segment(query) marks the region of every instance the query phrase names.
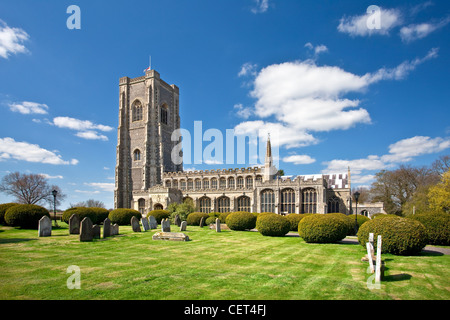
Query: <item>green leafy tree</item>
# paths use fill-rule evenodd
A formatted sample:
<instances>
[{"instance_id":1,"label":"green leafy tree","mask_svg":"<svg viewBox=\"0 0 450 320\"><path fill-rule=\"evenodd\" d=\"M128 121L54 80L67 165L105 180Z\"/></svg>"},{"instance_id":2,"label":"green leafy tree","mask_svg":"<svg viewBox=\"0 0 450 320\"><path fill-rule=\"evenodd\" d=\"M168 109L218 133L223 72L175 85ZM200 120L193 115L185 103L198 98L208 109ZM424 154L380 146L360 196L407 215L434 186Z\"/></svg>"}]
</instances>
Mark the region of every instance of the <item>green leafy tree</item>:
<instances>
[{"instance_id":1,"label":"green leafy tree","mask_svg":"<svg viewBox=\"0 0 450 320\"><path fill-rule=\"evenodd\" d=\"M450 213L450 169L443 175L441 182L431 187L428 193L428 199L431 209L439 212L443 212Z\"/></svg>"}]
</instances>

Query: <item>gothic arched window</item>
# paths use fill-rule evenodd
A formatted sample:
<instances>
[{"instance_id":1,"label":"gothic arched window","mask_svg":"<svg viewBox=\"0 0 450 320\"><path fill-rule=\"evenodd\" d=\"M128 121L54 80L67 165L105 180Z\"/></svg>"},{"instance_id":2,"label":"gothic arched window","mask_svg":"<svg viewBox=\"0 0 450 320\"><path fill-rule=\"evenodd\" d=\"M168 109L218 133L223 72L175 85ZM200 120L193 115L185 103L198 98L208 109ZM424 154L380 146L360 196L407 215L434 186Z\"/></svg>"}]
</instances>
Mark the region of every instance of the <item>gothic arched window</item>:
<instances>
[{"instance_id":1,"label":"gothic arched window","mask_svg":"<svg viewBox=\"0 0 450 320\"><path fill-rule=\"evenodd\" d=\"M200 198L200 212L206 213L210 213L211 211L211 199L207 197L204 197Z\"/></svg>"},{"instance_id":2,"label":"gothic arched window","mask_svg":"<svg viewBox=\"0 0 450 320\"><path fill-rule=\"evenodd\" d=\"M307 188L302 191L302 213L317 213L317 192L315 189L311 188Z\"/></svg>"},{"instance_id":3,"label":"gothic arched window","mask_svg":"<svg viewBox=\"0 0 450 320\"><path fill-rule=\"evenodd\" d=\"M267 189L262 191L260 196L261 202L261 212L270 212L274 213L275 211L275 195L273 190Z\"/></svg>"},{"instance_id":4,"label":"gothic arched window","mask_svg":"<svg viewBox=\"0 0 450 320\"><path fill-rule=\"evenodd\" d=\"M219 213L228 212L230 211L230 200L228 197L224 196L218 199L218 211Z\"/></svg>"},{"instance_id":5,"label":"gothic arched window","mask_svg":"<svg viewBox=\"0 0 450 320\"><path fill-rule=\"evenodd\" d=\"M340 211L339 200L340 199L335 196L333 196L333 197L329 199L327 204L328 206L328 213L339 213Z\"/></svg>"},{"instance_id":6,"label":"gothic arched window","mask_svg":"<svg viewBox=\"0 0 450 320\"><path fill-rule=\"evenodd\" d=\"M288 213L295 213L295 191L292 189L283 189L281 192L281 212Z\"/></svg>"},{"instance_id":7,"label":"gothic arched window","mask_svg":"<svg viewBox=\"0 0 450 320\"><path fill-rule=\"evenodd\" d=\"M137 101L133 103L132 110L132 121L139 121L143 120L143 109L142 105L140 101Z\"/></svg>"},{"instance_id":8,"label":"gothic arched window","mask_svg":"<svg viewBox=\"0 0 450 320\"><path fill-rule=\"evenodd\" d=\"M168 122L168 108L167 104L163 104L160 109L160 119L161 123L166 124L167 126Z\"/></svg>"},{"instance_id":9,"label":"gothic arched window","mask_svg":"<svg viewBox=\"0 0 450 320\"><path fill-rule=\"evenodd\" d=\"M136 149L133 154L133 157L134 161L140 161L141 159L141 153L139 149Z\"/></svg>"},{"instance_id":10,"label":"gothic arched window","mask_svg":"<svg viewBox=\"0 0 450 320\"><path fill-rule=\"evenodd\" d=\"M251 212L251 201L249 197L247 196L242 196L237 199L238 212L239 211Z\"/></svg>"}]
</instances>

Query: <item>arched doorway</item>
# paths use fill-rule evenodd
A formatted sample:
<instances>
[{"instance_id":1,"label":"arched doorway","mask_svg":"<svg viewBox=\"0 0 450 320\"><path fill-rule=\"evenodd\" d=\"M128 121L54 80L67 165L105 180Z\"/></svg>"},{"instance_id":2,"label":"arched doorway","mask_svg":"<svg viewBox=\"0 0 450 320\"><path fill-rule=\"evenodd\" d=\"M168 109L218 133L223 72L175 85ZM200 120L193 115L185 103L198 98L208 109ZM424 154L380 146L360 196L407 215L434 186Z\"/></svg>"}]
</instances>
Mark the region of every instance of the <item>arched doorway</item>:
<instances>
[{"instance_id":1,"label":"arched doorway","mask_svg":"<svg viewBox=\"0 0 450 320\"><path fill-rule=\"evenodd\" d=\"M159 203L158 203L154 205L154 210L163 210L163 205Z\"/></svg>"}]
</instances>

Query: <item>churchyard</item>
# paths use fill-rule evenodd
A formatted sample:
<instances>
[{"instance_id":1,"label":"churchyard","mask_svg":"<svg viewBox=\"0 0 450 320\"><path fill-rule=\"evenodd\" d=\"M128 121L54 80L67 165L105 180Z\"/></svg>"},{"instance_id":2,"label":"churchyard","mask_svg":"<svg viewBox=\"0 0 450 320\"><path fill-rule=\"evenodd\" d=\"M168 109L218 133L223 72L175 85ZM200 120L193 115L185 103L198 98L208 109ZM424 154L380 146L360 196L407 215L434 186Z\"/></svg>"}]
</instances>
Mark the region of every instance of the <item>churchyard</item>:
<instances>
[{"instance_id":1,"label":"churchyard","mask_svg":"<svg viewBox=\"0 0 450 320\"><path fill-rule=\"evenodd\" d=\"M38 237L38 230L0 226L0 299L173 299L206 300L213 299L260 300L325 299L342 300L427 299L450 300L450 256L434 251L425 250L418 255L406 256L383 254L382 258L385 263L384 277L379 288L373 287L373 279L368 262L360 261L367 252L366 248L357 243L356 238L348 237L343 241L332 244L307 243L294 232L289 232L285 237L266 237L255 231L236 231L188 225L183 233L188 236L189 241L155 241L152 236L162 231L160 224L157 229L141 228L140 232L133 231L132 226L120 226L119 233L105 238L102 225L100 235L89 241L80 241L80 234L69 234L69 225L59 221L59 228L52 228L50 236ZM180 226L171 225L171 232L180 232Z\"/></svg>"}]
</instances>

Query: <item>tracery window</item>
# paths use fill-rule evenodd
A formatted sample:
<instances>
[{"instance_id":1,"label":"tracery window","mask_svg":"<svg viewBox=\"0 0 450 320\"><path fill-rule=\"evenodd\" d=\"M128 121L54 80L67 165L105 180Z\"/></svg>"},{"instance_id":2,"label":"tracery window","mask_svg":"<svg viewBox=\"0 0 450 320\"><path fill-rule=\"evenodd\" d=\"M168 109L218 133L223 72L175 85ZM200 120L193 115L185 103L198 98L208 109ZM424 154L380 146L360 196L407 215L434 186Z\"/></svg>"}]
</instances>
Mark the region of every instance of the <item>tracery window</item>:
<instances>
[{"instance_id":1,"label":"tracery window","mask_svg":"<svg viewBox=\"0 0 450 320\"><path fill-rule=\"evenodd\" d=\"M228 212L230 211L230 200L228 197L224 196L219 198L218 199L218 211L219 213Z\"/></svg>"},{"instance_id":2,"label":"tracery window","mask_svg":"<svg viewBox=\"0 0 450 320\"><path fill-rule=\"evenodd\" d=\"M281 212L286 213L295 213L295 191L292 189L283 189L281 192Z\"/></svg>"},{"instance_id":3,"label":"tracery window","mask_svg":"<svg viewBox=\"0 0 450 320\"><path fill-rule=\"evenodd\" d=\"M340 199L335 196L333 196L333 197L329 199L327 204L328 206L328 213L339 213L340 211L339 200Z\"/></svg>"},{"instance_id":4,"label":"tracery window","mask_svg":"<svg viewBox=\"0 0 450 320\"><path fill-rule=\"evenodd\" d=\"M251 202L250 197L246 196L242 196L237 199L237 204L238 210L236 211L240 211L251 212Z\"/></svg>"},{"instance_id":5,"label":"tracery window","mask_svg":"<svg viewBox=\"0 0 450 320\"><path fill-rule=\"evenodd\" d=\"M302 213L317 213L317 192L315 189L311 188L307 188L302 191Z\"/></svg>"},{"instance_id":6,"label":"tracery window","mask_svg":"<svg viewBox=\"0 0 450 320\"><path fill-rule=\"evenodd\" d=\"M206 213L210 213L211 211L211 199L207 197L204 197L200 198L200 212Z\"/></svg>"},{"instance_id":7,"label":"tracery window","mask_svg":"<svg viewBox=\"0 0 450 320\"><path fill-rule=\"evenodd\" d=\"M234 190L235 186L235 179L233 177L229 177L228 180L228 186L229 188L233 188Z\"/></svg>"},{"instance_id":8,"label":"tracery window","mask_svg":"<svg viewBox=\"0 0 450 320\"><path fill-rule=\"evenodd\" d=\"M262 191L260 195L261 203L261 212L275 212L275 195L273 190L267 189Z\"/></svg>"},{"instance_id":9,"label":"tracery window","mask_svg":"<svg viewBox=\"0 0 450 320\"><path fill-rule=\"evenodd\" d=\"M244 186L244 181L243 177L238 177L237 180L237 188L243 188Z\"/></svg>"},{"instance_id":10,"label":"tracery window","mask_svg":"<svg viewBox=\"0 0 450 320\"><path fill-rule=\"evenodd\" d=\"M160 111L160 118L161 123L168 124L168 108L166 104L165 104L161 106Z\"/></svg>"},{"instance_id":11,"label":"tracery window","mask_svg":"<svg viewBox=\"0 0 450 320\"><path fill-rule=\"evenodd\" d=\"M253 188L253 177L249 176L245 178L247 179L246 180L247 188Z\"/></svg>"},{"instance_id":12,"label":"tracery window","mask_svg":"<svg viewBox=\"0 0 450 320\"><path fill-rule=\"evenodd\" d=\"M211 189L217 189L217 180L216 178L212 178L211 181Z\"/></svg>"},{"instance_id":13,"label":"tracery window","mask_svg":"<svg viewBox=\"0 0 450 320\"><path fill-rule=\"evenodd\" d=\"M143 120L143 109L142 105L140 101L137 101L133 103L132 110L132 121L139 121Z\"/></svg>"}]
</instances>

